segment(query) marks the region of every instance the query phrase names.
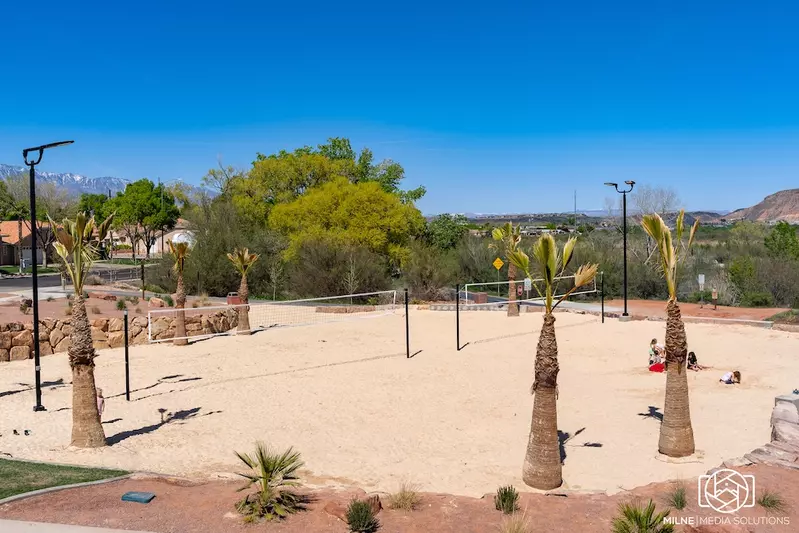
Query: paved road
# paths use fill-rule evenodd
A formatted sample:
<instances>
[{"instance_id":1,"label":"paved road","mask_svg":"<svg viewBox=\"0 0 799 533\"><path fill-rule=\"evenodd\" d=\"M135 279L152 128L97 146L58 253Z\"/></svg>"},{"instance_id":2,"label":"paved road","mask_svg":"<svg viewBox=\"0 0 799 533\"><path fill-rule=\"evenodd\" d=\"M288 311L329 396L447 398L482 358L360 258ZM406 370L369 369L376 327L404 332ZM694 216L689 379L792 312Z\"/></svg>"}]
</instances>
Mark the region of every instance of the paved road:
<instances>
[{"instance_id":1,"label":"paved road","mask_svg":"<svg viewBox=\"0 0 799 533\"><path fill-rule=\"evenodd\" d=\"M98 528L93 528L65 525L14 521L0 520L0 532L7 533L147 533L127 530L122 530Z\"/></svg>"},{"instance_id":2,"label":"paved road","mask_svg":"<svg viewBox=\"0 0 799 533\"><path fill-rule=\"evenodd\" d=\"M32 288L32 281L31 276L22 276L18 277L11 277L0 279L0 292L10 293L11 292L29 290ZM38 275L39 287L60 287L61 285L60 275Z\"/></svg>"}]
</instances>

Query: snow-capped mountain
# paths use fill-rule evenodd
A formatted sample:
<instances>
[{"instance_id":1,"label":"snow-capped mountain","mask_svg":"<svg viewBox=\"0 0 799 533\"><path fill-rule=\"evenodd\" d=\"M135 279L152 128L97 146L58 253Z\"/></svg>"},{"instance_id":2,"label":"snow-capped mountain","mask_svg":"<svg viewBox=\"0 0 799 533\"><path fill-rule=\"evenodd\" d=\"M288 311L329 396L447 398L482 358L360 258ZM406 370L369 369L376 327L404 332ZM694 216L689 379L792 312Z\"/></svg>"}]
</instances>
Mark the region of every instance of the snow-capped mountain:
<instances>
[{"instance_id":1,"label":"snow-capped mountain","mask_svg":"<svg viewBox=\"0 0 799 533\"><path fill-rule=\"evenodd\" d=\"M42 172L36 171L36 180L52 182L74 194L89 193L106 194L115 194L123 190L129 181L120 178L110 177L100 177L92 178L77 174L71 173L62 173ZM4 179L22 173L27 177L29 172L28 167L0 164L0 179Z\"/></svg>"}]
</instances>

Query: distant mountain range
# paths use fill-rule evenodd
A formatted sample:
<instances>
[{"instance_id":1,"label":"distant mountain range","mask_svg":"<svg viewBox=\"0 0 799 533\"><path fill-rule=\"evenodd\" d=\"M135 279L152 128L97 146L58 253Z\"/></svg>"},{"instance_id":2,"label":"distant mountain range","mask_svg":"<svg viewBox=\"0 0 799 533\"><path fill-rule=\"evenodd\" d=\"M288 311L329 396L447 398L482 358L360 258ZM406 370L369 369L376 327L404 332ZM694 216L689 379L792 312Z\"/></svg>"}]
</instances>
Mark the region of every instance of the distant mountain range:
<instances>
[{"instance_id":1,"label":"distant mountain range","mask_svg":"<svg viewBox=\"0 0 799 533\"><path fill-rule=\"evenodd\" d=\"M726 215L727 220L746 220L766 222L783 221L796 224L799 223L799 189L787 189L768 196L762 201L754 206L734 211Z\"/></svg>"},{"instance_id":2,"label":"distant mountain range","mask_svg":"<svg viewBox=\"0 0 799 533\"><path fill-rule=\"evenodd\" d=\"M71 193L78 195L84 193L107 194L115 194L124 190L129 181L120 178L112 177L101 177L91 178L79 174L69 173L63 173L41 172L37 171L36 176L37 180L51 182L66 189ZM4 179L22 173L27 177L29 171L26 167L0 164L0 178Z\"/></svg>"}]
</instances>

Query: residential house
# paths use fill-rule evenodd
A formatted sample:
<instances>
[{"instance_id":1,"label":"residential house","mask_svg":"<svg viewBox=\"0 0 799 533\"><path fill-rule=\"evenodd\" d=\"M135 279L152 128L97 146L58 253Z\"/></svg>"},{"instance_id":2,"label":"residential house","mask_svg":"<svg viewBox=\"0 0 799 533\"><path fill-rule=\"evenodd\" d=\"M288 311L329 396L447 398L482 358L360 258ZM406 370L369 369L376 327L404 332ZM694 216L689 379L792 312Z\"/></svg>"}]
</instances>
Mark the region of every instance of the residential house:
<instances>
[{"instance_id":1,"label":"residential house","mask_svg":"<svg viewBox=\"0 0 799 533\"><path fill-rule=\"evenodd\" d=\"M0 264L7 265L19 265L17 247L20 240L20 225L18 221L2 221L0 224ZM31 232L27 223L23 221L21 225L22 235L22 249L23 259L26 265L29 265L31 261ZM38 250L36 256L39 264L41 264L43 259L42 250L42 243L38 240L37 245ZM53 250L47 250L48 261L52 261L54 255ZM49 232L48 224L46 223L42 226Z\"/></svg>"}]
</instances>

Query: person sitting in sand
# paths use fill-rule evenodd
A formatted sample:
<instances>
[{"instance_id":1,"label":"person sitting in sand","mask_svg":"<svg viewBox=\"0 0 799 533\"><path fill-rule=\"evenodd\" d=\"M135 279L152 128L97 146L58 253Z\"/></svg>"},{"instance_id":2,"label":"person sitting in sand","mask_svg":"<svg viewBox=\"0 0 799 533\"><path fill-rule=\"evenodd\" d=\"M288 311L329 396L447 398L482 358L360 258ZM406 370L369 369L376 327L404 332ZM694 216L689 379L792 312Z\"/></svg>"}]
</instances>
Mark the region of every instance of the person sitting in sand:
<instances>
[{"instance_id":1,"label":"person sitting in sand","mask_svg":"<svg viewBox=\"0 0 799 533\"><path fill-rule=\"evenodd\" d=\"M693 351L688 353L687 360L687 368L691 370L697 371L704 370L706 367L698 364L697 357Z\"/></svg>"},{"instance_id":2,"label":"person sitting in sand","mask_svg":"<svg viewBox=\"0 0 799 533\"><path fill-rule=\"evenodd\" d=\"M649 365L648 367L649 371L660 373L665 371L664 357L665 351L663 347L657 343L657 339L651 339L649 351Z\"/></svg>"},{"instance_id":3,"label":"person sitting in sand","mask_svg":"<svg viewBox=\"0 0 799 533\"><path fill-rule=\"evenodd\" d=\"M741 384L741 373L736 370L734 371L725 373L720 379L719 381L728 384Z\"/></svg>"},{"instance_id":4,"label":"person sitting in sand","mask_svg":"<svg viewBox=\"0 0 799 533\"><path fill-rule=\"evenodd\" d=\"M100 416L101 419L103 414L104 408L104 401L103 392L101 388L97 388L96 391L97 404L98 412Z\"/></svg>"}]
</instances>

